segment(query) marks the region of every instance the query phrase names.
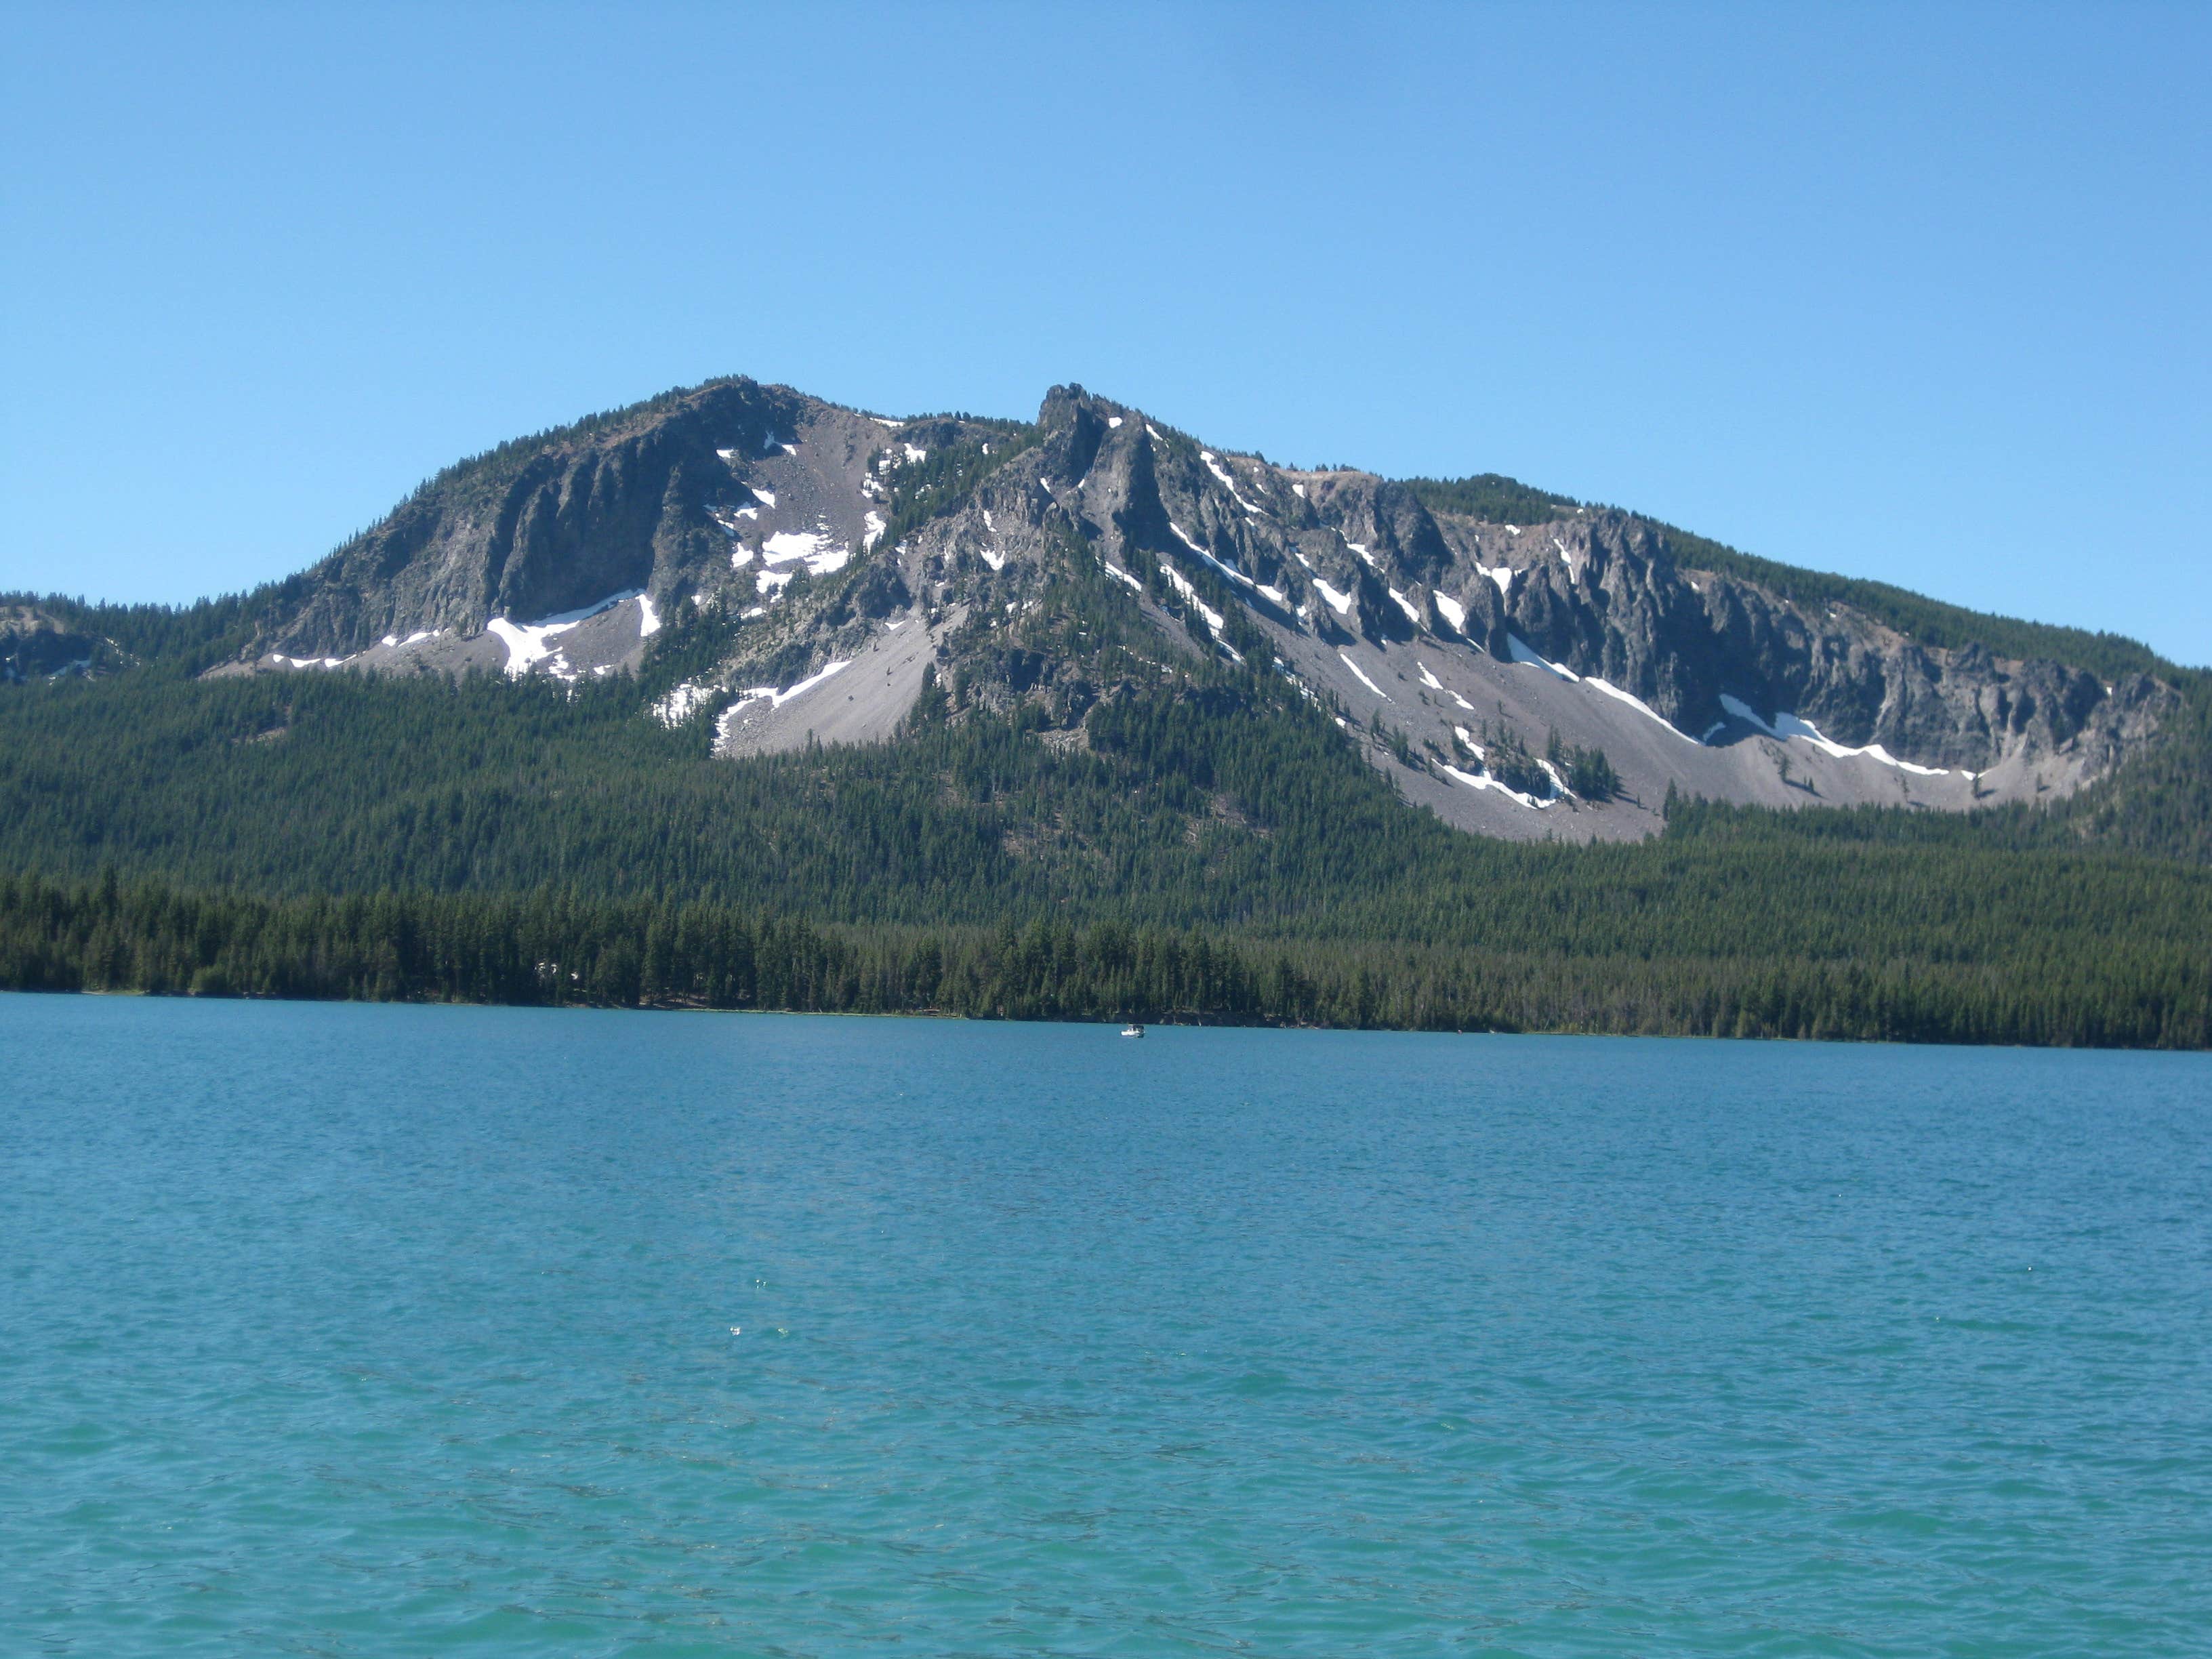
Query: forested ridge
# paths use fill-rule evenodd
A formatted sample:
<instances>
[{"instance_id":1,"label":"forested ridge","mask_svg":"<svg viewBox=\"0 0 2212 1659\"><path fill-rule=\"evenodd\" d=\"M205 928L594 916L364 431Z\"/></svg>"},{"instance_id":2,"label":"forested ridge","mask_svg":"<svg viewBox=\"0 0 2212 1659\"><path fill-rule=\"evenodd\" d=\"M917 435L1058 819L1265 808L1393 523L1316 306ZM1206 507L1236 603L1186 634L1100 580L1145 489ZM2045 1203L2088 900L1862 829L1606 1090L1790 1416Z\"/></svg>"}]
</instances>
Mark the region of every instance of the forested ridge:
<instances>
[{"instance_id":1,"label":"forested ridge","mask_svg":"<svg viewBox=\"0 0 2212 1659\"><path fill-rule=\"evenodd\" d=\"M0 869L88 880L104 871L264 893L576 890L768 905L836 921L986 924L1026 905L1106 908L1146 922L1436 938L1472 923L1511 931L1540 911L1577 916L1598 903L1623 926L1634 895L1677 886L1709 865L1781 897L1837 874L1824 860L1928 870L1930 895L1910 891L1885 928L1950 914L1962 890L2006 890L2062 866L2069 872L2050 905L2118 904L2129 883L2191 884L2197 873L2085 841L2081 820L2104 811L2098 789L2053 810L2008 806L1956 816L1875 809L1782 813L1678 802L1659 842L1588 848L1468 837L1404 805L1329 721L1272 678L1214 664L1182 684L1124 690L1046 742L1043 710L947 720L926 706L896 744L714 762L704 715L671 731L643 714L646 690L622 678L580 684L311 673L165 683L150 677L44 685L0 701ZM1810 917L1881 913L1884 896L1871 889L1853 902L1794 907Z\"/></svg>"},{"instance_id":2,"label":"forested ridge","mask_svg":"<svg viewBox=\"0 0 2212 1659\"><path fill-rule=\"evenodd\" d=\"M1367 940L1237 939L1038 917L1020 929L842 927L716 905L422 894L282 900L180 893L157 884L65 885L0 877L0 988L568 1006L945 1014L990 1018L1180 1020L1202 1023L2181 1048L2212 1045L2212 1005L2201 956L2136 949L2104 955L2045 945L2008 963L1903 953L1856 961L1785 956L1573 955Z\"/></svg>"},{"instance_id":3,"label":"forested ridge","mask_svg":"<svg viewBox=\"0 0 2212 1659\"><path fill-rule=\"evenodd\" d=\"M1782 814L1677 800L1665 836L1643 844L1520 844L1468 837L1406 805L1325 718L1269 681L1218 665L1193 684L1126 690L1048 743L1039 711L949 721L927 708L896 744L714 762L704 719L670 731L644 717L642 686L290 674L189 682L150 674L40 686L0 702L0 983L10 988L1392 1026L2199 1046L2212 1040L2212 870L2087 842L2075 815L2018 808L1954 817L1892 810Z\"/></svg>"}]
</instances>

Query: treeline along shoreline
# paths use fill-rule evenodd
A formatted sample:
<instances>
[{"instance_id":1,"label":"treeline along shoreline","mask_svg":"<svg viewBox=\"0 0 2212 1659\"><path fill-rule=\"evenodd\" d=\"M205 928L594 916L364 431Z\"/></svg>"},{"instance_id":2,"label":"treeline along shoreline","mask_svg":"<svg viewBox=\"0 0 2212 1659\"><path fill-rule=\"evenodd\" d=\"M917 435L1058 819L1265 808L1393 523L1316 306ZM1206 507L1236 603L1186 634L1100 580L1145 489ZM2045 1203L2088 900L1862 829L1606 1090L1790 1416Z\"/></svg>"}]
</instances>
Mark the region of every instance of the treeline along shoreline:
<instances>
[{"instance_id":1,"label":"treeline along shoreline","mask_svg":"<svg viewBox=\"0 0 2212 1659\"><path fill-rule=\"evenodd\" d=\"M2211 728L2201 720L2141 766L2056 805L1948 815L1877 808L1773 812L1668 798L1664 835L1642 842L1515 843L1462 835L1407 804L1327 717L1261 676L1130 694L1091 709L1070 743L1033 708L919 721L896 743L716 761L705 715L672 729L644 715L656 683L373 682L345 675L181 680L144 668L108 682L18 687L0 706L0 988L239 996L936 1014L972 1017L2185 1048L2212 1046L2212 869L2200 857Z\"/></svg>"},{"instance_id":2,"label":"treeline along shoreline","mask_svg":"<svg viewBox=\"0 0 2212 1659\"><path fill-rule=\"evenodd\" d=\"M1741 948L1705 955L1553 951L1326 938L1258 938L1046 917L992 927L830 925L715 902L458 893L278 897L199 891L109 875L91 883L0 876L0 989L621 1008L686 1008L1470 1031L1528 1031L2179 1048L2212 1048L2212 963L2169 940L2023 939L2000 959L1772 954Z\"/></svg>"}]
</instances>

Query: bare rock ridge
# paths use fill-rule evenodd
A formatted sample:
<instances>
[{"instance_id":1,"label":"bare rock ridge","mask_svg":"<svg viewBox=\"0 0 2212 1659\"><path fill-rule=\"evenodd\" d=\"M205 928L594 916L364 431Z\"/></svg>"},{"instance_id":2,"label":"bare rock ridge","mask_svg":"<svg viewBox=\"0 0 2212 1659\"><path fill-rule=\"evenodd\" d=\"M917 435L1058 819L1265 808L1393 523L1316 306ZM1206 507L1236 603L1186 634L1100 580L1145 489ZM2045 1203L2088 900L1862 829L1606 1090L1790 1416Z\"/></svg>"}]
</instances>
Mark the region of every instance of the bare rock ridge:
<instances>
[{"instance_id":1,"label":"bare rock ridge","mask_svg":"<svg viewBox=\"0 0 2212 1659\"><path fill-rule=\"evenodd\" d=\"M1073 743L1090 708L1139 684L1232 658L1278 675L1328 710L1407 795L1466 829L1516 836L1646 835L1668 789L1773 805L1882 801L1944 809L2072 792L2135 751L2179 702L2161 678L1928 643L1854 605L1802 602L1735 573L1702 568L1662 526L1617 510L1556 507L1542 522L1507 522L1437 503L1415 485L1351 470L1303 471L1214 448L1079 386L1054 387L1032 423L951 416L890 421L745 380L715 381L499 450L451 469L307 574L300 601L232 671L496 672L574 678L639 670L669 624L712 659L658 699L662 720L713 719L719 753L738 756L806 743L890 741L923 696L950 698L950 714L1032 703Z\"/></svg>"}]
</instances>

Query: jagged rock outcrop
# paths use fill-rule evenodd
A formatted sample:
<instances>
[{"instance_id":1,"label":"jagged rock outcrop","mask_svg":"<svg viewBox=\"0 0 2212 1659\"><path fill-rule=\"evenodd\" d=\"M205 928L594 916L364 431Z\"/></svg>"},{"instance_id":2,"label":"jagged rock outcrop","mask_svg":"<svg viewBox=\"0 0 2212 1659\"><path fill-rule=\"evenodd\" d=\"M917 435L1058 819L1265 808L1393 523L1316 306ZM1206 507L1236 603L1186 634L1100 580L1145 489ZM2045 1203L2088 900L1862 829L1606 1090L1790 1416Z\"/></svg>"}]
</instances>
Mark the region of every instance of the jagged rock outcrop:
<instances>
[{"instance_id":1,"label":"jagged rock outcrop","mask_svg":"<svg viewBox=\"0 0 2212 1659\"><path fill-rule=\"evenodd\" d=\"M1419 489L1354 470L1304 471L1216 449L1080 386L1053 387L1030 424L949 416L894 422L742 380L709 383L454 467L311 573L307 598L258 647L261 667L489 668L575 677L635 668L667 619L722 629L720 666L669 693L665 719L716 711L724 752L890 738L930 685L960 708L1033 702L1072 725L1127 675L1176 674L1205 658L1258 659L1334 711L1413 796L1468 827L1516 834L1644 834L1668 787L1772 805L1880 800L1947 808L2073 789L2136 750L2176 704L2173 690L2148 672L2102 679L2081 665L1930 644L1852 605L1803 602L1739 574L1702 568L1651 521L1615 510L1561 507L1544 523L1504 523L1426 503ZM1556 757L1603 752L1620 786L1604 808L1570 790ZM1103 667L1102 630L1120 641Z\"/></svg>"},{"instance_id":2,"label":"jagged rock outcrop","mask_svg":"<svg viewBox=\"0 0 2212 1659\"><path fill-rule=\"evenodd\" d=\"M581 610L615 591L678 592L726 551L716 518L753 503L735 462L778 453L800 426L834 410L794 392L742 380L714 384L501 449L449 470L316 568L314 595L269 643L277 650L313 656L361 651L382 637L439 630L481 634L493 617L532 618Z\"/></svg>"},{"instance_id":3,"label":"jagged rock outcrop","mask_svg":"<svg viewBox=\"0 0 2212 1659\"><path fill-rule=\"evenodd\" d=\"M2161 699L2141 674L2108 690L2091 672L2052 661L2003 661L1979 646L1936 651L1844 606L1814 611L1739 580L1680 567L1660 532L1624 514L1605 513L1528 527L1501 544L1493 526L1455 526L1469 560L1514 571L1501 600L1478 588L1469 595L1488 623L1486 648L1507 655L1516 635L1544 657L1629 690L1686 730L1702 732L1729 719L1729 696L1762 711L1793 711L1847 746L1878 745L1938 764L1981 769L2017 752L2057 753L2093 727L2099 743L2124 743Z\"/></svg>"}]
</instances>

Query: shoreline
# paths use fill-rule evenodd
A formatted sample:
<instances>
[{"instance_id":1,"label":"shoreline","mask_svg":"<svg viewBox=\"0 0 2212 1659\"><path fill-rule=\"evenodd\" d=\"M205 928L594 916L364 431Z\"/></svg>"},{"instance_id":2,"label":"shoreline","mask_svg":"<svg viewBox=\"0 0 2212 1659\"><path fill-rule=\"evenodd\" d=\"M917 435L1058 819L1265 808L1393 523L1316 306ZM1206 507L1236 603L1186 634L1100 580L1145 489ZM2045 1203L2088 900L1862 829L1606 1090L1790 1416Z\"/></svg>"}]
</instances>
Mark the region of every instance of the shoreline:
<instances>
[{"instance_id":1,"label":"shoreline","mask_svg":"<svg viewBox=\"0 0 2212 1659\"><path fill-rule=\"evenodd\" d=\"M979 1024L1060 1025L1108 1031L1133 1020L1153 1027L1189 1030L1230 1030L1399 1036L1632 1040L2081 1053L2212 1054L2212 1046L1960 1040L1954 1037L1819 1036L1794 1032L1724 1033L1588 1027L1545 1026L1513 1029L1377 1024L1366 1025L1172 1014L1101 1017L975 1013L944 1009L716 1006L692 1000L632 1003L586 1001L495 1001L418 997L288 996L267 994L215 994L127 988L27 988L0 986L0 995L106 998L200 1003L521 1010L550 1013L662 1014L903 1020Z\"/></svg>"}]
</instances>

